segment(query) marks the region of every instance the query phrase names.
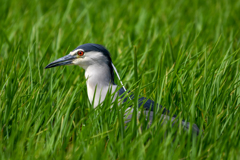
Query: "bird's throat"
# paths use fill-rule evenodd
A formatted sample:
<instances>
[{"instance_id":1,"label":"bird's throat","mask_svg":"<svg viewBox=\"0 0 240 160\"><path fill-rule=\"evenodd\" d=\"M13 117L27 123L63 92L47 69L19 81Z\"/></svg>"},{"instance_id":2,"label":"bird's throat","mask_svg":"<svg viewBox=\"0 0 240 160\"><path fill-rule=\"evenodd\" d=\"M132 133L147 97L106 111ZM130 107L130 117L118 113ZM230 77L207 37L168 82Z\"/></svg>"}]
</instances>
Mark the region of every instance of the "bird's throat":
<instances>
[{"instance_id":1,"label":"bird's throat","mask_svg":"<svg viewBox=\"0 0 240 160\"><path fill-rule=\"evenodd\" d=\"M88 80L86 81L87 87L88 97L90 101L91 105L94 101L94 107L97 107L99 103L103 102L109 90L112 93L114 93L117 87L117 85L112 84L111 80L111 76L108 66L100 65L92 65L85 69L85 78ZM95 93L95 97L94 99L94 95Z\"/></svg>"}]
</instances>

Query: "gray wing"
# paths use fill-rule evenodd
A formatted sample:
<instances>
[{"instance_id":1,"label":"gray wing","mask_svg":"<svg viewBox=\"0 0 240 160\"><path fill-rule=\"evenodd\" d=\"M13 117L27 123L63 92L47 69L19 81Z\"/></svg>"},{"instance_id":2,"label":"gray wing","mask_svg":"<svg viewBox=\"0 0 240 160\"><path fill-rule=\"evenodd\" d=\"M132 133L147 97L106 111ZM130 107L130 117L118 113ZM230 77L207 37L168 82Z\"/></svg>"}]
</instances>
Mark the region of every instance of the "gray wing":
<instances>
[{"instance_id":1,"label":"gray wing","mask_svg":"<svg viewBox=\"0 0 240 160\"><path fill-rule=\"evenodd\" d=\"M154 111L154 106L155 102L151 100L144 97L139 97L138 100L138 107L144 106L143 107L144 109L150 111L148 110L153 111ZM169 114L169 111L165 108L162 107L161 105L157 104L156 103L156 107L161 110L163 108L162 113L163 114ZM124 97L126 92L125 91L122 87L119 91L119 95L121 99L122 98ZM135 97L134 94L133 94L129 92L131 94L129 94L131 99L134 100ZM123 103L126 103L128 101L128 97L127 97L123 99ZM172 116L175 117L176 117L176 115Z\"/></svg>"},{"instance_id":2,"label":"gray wing","mask_svg":"<svg viewBox=\"0 0 240 160\"><path fill-rule=\"evenodd\" d=\"M144 114L146 115L146 120L149 119L149 125L153 124L152 123L153 117L154 104L154 101L151 100L144 97L140 97L139 99L138 97L138 107L139 107L143 106L144 110ZM157 108L162 109L162 114L160 120L162 124L166 123L171 120L172 126L174 126L178 125L176 117L176 115L173 115L173 117L168 116L169 112L167 109L162 107L161 105L157 104L156 103L156 107L159 107ZM193 124L192 127L192 134L198 135L199 133L199 129L197 125L195 124ZM188 130L190 127L190 123L183 120L181 122L184 129L184 130ZM132 118L132 114L133 110L132 108L129 115L128 113L125 122L126 124L130 122ZM122 87L119 91L119 95L121 99L122 98L124 97L126 92L125 91ZM130 94L129 93L130 97L133 100L135 98L133 94L131 92ZM127 103L128 99L128 97L123 99L123 103Z\"/></svg>"}]
</instances>

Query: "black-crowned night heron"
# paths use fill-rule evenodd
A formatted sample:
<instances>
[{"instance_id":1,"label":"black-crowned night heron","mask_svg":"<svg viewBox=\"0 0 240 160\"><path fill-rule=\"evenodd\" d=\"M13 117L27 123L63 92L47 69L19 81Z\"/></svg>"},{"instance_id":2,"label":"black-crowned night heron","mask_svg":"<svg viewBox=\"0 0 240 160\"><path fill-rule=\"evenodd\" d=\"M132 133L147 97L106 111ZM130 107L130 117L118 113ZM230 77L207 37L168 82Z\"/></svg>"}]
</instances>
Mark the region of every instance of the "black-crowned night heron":
<instances>
[{"instance_id":1,"label":"black-crowned night heron","mask_svg":"<svg viewBox=\"0 0 240 160\"><path fill-rule=\"evenodd\" d=\"M109 51L101 45L88 43L81 45L72 51L67 55L54 61L46 66L45 69L64 65L77 65L85 69L85 75L87 86L87 90L88 96L90 103L94 103L93 106L96 107L102 102L103 102L108 92L113 93L114 99L118 96L123 97L124 93L127 93L125 88L123 86L120 90L116 92L117 86L114 82L114 70L119 77L116 69L112 63ZM150 120L152 122L154 101L147 99L144 97L140 97L138 100L139 107L142 105L145 111L145 114L150 115ZM167 120L171 120L174 124L176 121L175 116L171 118L167 116L168 110L164 109L163 108L162 117ZM193 124L192 131L198 135L199 131L197 125ZM190 127L190 123L183 121L181 122L186 130ZM129 122L131 118L131 114L128 114L126 122ZM130 99L134 98L133 94L131 94ZM123 99L123 103L125 102L127 98ZM161 105L155 105L160 108L161 108Z\"/></svg>"}]
</instances>

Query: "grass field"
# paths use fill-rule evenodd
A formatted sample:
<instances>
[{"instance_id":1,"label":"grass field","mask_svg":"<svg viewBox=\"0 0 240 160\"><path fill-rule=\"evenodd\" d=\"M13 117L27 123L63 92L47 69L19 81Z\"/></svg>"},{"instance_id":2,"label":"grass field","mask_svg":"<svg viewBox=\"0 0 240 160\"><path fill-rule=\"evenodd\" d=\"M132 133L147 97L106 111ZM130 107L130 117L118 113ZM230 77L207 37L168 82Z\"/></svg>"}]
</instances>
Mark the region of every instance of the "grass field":
<instances>
[{"instance_id":1,"label":"grass field","mask_svg":"<svg viewBox=\"0 0 240 160\"><path fill-rule=\"evenodd\" d=\"M228 0L210 1L194 0L130 1L94 1L60 0L56 1L42 0L0 0L0 137L0 159L172 159L240 159L240 153L240 51L240 20L239 16L240 6L240 1ZM122 107L115 103L112 110L108 109L110 105L109 96L103 105L94 110L88 100L83 69L76 66L66 66L45 70L44 67L50 62L67 54L79 45L85 43L96 43L104 45L110 51L113 61L126 87L159 103L171 111L171 115L176 114L179 118L198 125L204 134L196 138L191 136L191 130L185 133L182 128L175 129L169 124L162 126L157 122L160 114L156 113L155 121L151 127L147 129L144 121L134 119L128 129L124 130ZM115 83L120 84L116 76Z\"/></svg>"}]
</instances>

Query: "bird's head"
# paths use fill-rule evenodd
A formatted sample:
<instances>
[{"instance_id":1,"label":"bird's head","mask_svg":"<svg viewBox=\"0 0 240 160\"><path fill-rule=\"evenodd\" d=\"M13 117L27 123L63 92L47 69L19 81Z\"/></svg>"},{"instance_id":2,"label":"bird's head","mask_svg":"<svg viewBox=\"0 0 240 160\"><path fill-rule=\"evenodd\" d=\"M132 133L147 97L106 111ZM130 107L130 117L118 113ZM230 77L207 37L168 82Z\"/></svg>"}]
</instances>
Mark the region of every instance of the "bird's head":
<instances>
[{"instance_id":1,"label":"bird's head","mask_svg":"<svg viewBox=\"0 0 240 160\"><path fill-rule=\"evenodd\" d=\"M109 68L109 69L112 79L113 77L114 77L114 73L112 65L112 62L109 51L101 45L97 44L88 43L79 46L67 55L52 62L45 67L45 69L59 66L66 65L77 65L85 69L86 70L89 66L93 65L97 65L101 66L102 64L106 64ZM113 78L112 80L114 82Z\"/></svg>"}]
</instances>

